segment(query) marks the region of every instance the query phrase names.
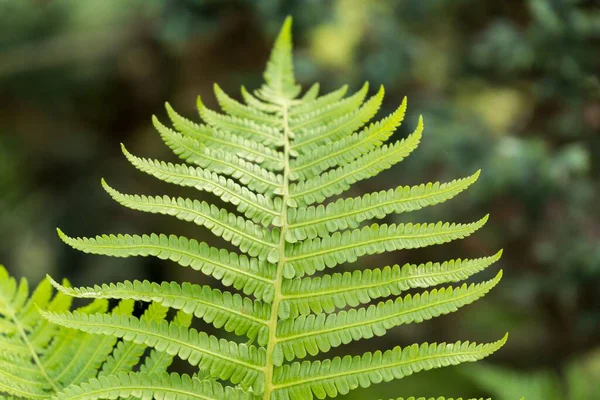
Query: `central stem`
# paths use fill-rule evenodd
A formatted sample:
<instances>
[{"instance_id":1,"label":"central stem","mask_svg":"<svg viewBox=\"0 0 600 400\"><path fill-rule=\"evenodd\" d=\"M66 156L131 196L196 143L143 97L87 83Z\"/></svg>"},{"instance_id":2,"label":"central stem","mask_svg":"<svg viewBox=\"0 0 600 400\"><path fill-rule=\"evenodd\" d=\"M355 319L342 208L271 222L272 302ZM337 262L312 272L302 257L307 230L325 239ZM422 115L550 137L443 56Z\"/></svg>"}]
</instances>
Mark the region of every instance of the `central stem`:
<instances>
[{"instance_id":1,"label":"central stem","mask_svg":"<svg viewBox=\"0 0 600 400\"><path fill-rule=\"evenodd\" d=\"M287 212L289 196L290 151L290 133L288 117L288 110L289 104L285 101L282 105L283 129L284 168L283 173L282 199L281 220L281 228L279 246L279 258L274 286L274 296L269 324L269 338L266 351L265 380L265 388L263 400L269 400L274 389L273 376L275 366L273 360L274 349L277 343L277 335L278 311L282 298L282 292L283 270L286 262L285 249L286 242L285 238L288 228Z\"/></svg>"},{"instance_id":2,"label":"central stem","mask_svg":"<svg viewBox=\"0 0 600 400\"><path fill-rule=\"evenodd\" d=\"M33 361L40 371L40 372L51 388L53 392L58 393L59 389L53 379L49 376L36 351L33 345L30 341L28 337L24 327L21 323L16 313L12 308L10 303L6 302L7 303L3 302L7 311L7 315L13 322L23 343L26 345L31 354Z\"/></svg>"}]
</instances>

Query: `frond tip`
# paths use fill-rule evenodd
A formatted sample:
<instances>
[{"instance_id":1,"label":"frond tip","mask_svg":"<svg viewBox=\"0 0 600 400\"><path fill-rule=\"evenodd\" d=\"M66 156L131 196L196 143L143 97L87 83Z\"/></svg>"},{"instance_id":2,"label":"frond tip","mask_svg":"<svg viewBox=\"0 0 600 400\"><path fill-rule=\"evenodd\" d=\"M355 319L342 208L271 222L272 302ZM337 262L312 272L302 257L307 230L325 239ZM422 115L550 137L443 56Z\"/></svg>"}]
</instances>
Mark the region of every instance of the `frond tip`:
<instances>
[{"instance_id":1,"label":"frond tip","mask_svg":"<svg viewBox=\"0 0 600 400\"><path fill-rule=\"evenodd\" d=\"M299 94L300 88L295 83L292 55L292 17L288 16L285 21L275 42L264 76L266 85L261 89L261 93L265 100L276 102L287 99L292 99Z\"/></svg>"}]
</instances>

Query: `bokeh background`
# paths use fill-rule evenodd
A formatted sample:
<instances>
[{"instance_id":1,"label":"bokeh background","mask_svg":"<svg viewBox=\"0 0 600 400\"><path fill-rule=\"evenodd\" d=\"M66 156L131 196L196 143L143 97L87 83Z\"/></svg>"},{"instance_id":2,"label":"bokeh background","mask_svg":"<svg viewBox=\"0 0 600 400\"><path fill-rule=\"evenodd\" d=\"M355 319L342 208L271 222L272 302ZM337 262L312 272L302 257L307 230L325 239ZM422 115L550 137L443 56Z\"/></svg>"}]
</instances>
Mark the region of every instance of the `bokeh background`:
<instances>
[{"instance_id":1,"label":"bokeh background","mask_svg":"<svg viewBox=\"0 0 600 400\"><path fill-rule=\"evenodd\" d=\"M359 391L346 398L369 398L417 395L493 396L497 399L600 400L600 71L600 4L594 0L372 0L175 1L109 0L64 1L0 0L0 260L16 275L38 280L48 273L80 285L129 279L202 280L169 263L148 259L119 260L81 254L63 246L54 233L58 225L70 235L161 232L208 238L205 231L167 218L128 211L114 204L99 186L101 176L118 189L130 193L199 195L192 192L174 189L133 170L119 151L121 141L135 154L175 161L150 124L153 113L165 120L164 101L168 101L181 113L196 120L195 99L199 93L209 106L217 107L211 92L214 81L237 98L240 85L257 88L272 41L286 14L294 17L297 79L306 86L319 81L324 92L348 83L354 91L366 80L374 91L381 83L387 88L382 114L393 110L406 94L410 102L406 121L395 137L401 137L413 129L420 113L426 125L423 144L408 160L378 177L356 186L351 195L402 185L462 177L482 168L482 177L473 188L452 201L416 213L390 217L388 221L472 221L490 212L492 218L485 228L466 240L417 252L397 252L373 259L376 265L490 255L504 247L502 284L485 298L459 312L424 323L395 329L383 339L354 343L348 353L417 342L467 339L491 342L510 331L509 344L485 363L448 368ZM498 271L496 267L476 279L483 279Z\"/></svg>"}]
</instances>

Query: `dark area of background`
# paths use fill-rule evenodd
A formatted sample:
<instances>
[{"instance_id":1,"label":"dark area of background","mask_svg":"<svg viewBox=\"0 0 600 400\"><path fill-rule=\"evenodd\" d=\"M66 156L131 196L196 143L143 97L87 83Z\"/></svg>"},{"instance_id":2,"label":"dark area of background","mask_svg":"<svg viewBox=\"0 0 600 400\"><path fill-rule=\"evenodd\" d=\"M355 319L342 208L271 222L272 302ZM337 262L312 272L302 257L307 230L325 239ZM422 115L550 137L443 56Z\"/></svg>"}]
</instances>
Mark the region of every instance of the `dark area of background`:
<instances>
[{"instance_id":1,"label":"dark area of background","mask_svg":"<svg viewBox=\"0 0 600 400\"><path fill-rule=\"evenodd\" d=\"M396 252L372 259L375 265L484 256L503 248L504 282L485 298L455 314L421 324L397 328L374 342L358 342L348 351L357 354L368 349L418 342L467 339L491 342L510 330L509 344L485 364L447 368L358 392L352 398L422 395L470 396L494 395L496 399L600 400L600 154L600 6L597 1L559 0L491 1L468 0L202 1L124 1L110 0L62 1L0 0L0 260L16 275L38 280L48 273L80 285L129 279L201 280L169 262L137 258L121 260L85 255L65 247L54 234L57 225L74 237L104 233L177 233L200 238L207 232L169 218L136 213L115 205L99 186L101 176L117 189L130 193L199 195L192 192L174 189L135 171L120 154L120 142L139 155L175 161L150 124L152 113L165 121L164 101L168 101L181 113L196 120L195 99L199 93L208 105L217 107L211 89L215 81L237 98L241 84L256 89L275 34L286 14L294 17L297 80L307 85L318 80L324 93L348 82L355 90L367 79L373 91L382 83L387 91L382 113L391 111L407 95L409 100L408 115L397 138L414 129L419 113L425 117L425 135L422 145L408 160L378 177L356 186L352 195L401 185L459 178L482 168L482 177L473 188L452 201L416 213L392 217L388 221L472 221L489 212L492 218L485 228L467 240L414 252Z\"/></svg>"}]
</instances>

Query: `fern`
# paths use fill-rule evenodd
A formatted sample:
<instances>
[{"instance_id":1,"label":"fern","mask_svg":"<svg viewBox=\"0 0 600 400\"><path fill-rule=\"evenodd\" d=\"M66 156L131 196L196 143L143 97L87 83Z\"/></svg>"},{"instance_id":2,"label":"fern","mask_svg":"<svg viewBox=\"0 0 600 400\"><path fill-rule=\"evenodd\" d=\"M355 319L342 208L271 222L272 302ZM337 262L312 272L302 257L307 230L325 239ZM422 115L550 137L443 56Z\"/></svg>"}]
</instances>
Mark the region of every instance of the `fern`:
<instances>
[{"instance_id":1,"label":"fern","mask_svg":"<svg viewBox=\"0 0 600 400\"><path fill-rule=\"evenodd\" d=\"M50 279L44 279L30 295L28 282L24 279L17 283L0 264L0 392L17 398L36 399L69 398L80 393L81 388L93 388L96 382L113 382L117 379L121 386L119 390L126 397L137 393L133 385L141 382L156 395L179 393L183 387L198 394L221 395L231 398L245 398L239 390L229 390L216 382L206 383L195 376L171 376L166 371L173 357L164 352L153 351L145 358L148 346L127 341L119 341L116 336L99 336L53 324L42 317L40 313L65 312L71 308L73 297L60 292L55 294L51 284L60 285ZM98 298L86 306L78 308L73 313L84 318L109 311L109 301ZM151 302L139 320L156 323L165 322L167 308L157 302ZM123 299L105 315L115 318L129 318L134 312L134 300ZM180 310L173 321L181 326L189 326L192 316ZM95 393L91 398L102 398L111 391ZM68 281L59 286L65 290L70 290ZM139 369L140 373L133 373L133 369Z\"/></svg>"},{"instance_id":2,"label":"fern","mask_svg":"<svg viewBox=\"0 0 600 400\"><path fill-rule=\"evenodd\" d=\"M419 145L424 127L422 117L413 133L400 141L388 141L405 116L406 98L395 112L380 121L370 123L381 105L384 89L367 99L368 85L346 98L346 87L318 97L318 85L312 86L303 96L295 81L292 61L291 20L287 19L278 37L264 74L265 84L253 94L242 88L243 105L215 86L216 96L223 112L212 111L198 98L198 109L204 124L192 123L166 105L174 130L153 119L162 139L184 162L170 163L135 156L123 147L124 155L137 169L166 182L214 194L236 211L198 200L165 196L125 194L102 182L109 195L124 206L139 211L167 215L205 227L239 249L234 252L176 235L103 235L92 238L72 238L59 230L59 237L73 248L89 253L120 257L149 256L170 260L217 279L236 293L189 283L136 281L74 289L51 281L61 293L83 298L145 301L190 314L219 329L240 336L240 341L230 341L199 331L178 320L168 321L160 315L137 318L128 314L51 310L43 312L48 320L70 328L123 340L121 346L131 346L132 360L119 368L108 368L113 375L101 375L84 384L61 391L59 398L133 397L165 397L176 392L191 398L311 399L331 397L426 370L480 360L501 348L507 337L485 345L468 342L421 344L328 359L326 353L336 347L383 334L400 325L420 322L452 312L484 296L500 281L501 272L485 283L435 288L410 295L402 292L462 281L486 268L500 258L500 253L490 257L368 269L361 265L353 272L328 272L340 264L357 262L364 255L442 244L469 236L485 224L487 216L473 223L390 224L363 223L441 203L461 193L477 180L479 172L463 179L371 193L360 197L329 200L349 189L354 183L374 176L402 161ZM166 373L164 357L176 356L197 367L201 375L192 378ZM139 357L138 345L154 348L146 367L137 372L125 372ZM149 372L160 363L160 372Z\"/></svg>"},{"instance_id":3,"label":"fern","mask_svg":"<svg viewBox=\"0 0 600 400\"><path fill-rule=\"evenodd\" d=\"M116 337L107 336L102 338L79 331L69 329L52 324L40 315L38 308L42 308L47 312L65 312L71 307L72 298L62 293L53 294L53 289L49 281L45 280L30 294L28 282L24 279L19 282L9 276L6 269L0 265L0 392L21 398L36 399L50 398L63 390L86 382L98 374L100 366L109 359L120 360L118 353L111 354L117 341ZM83 315L106 312L108 308L108 300L98 299L84 307L79 308L74 312ZM111 310L112 315L132 315L134 302L130 300L123 300ZM68 282L64 281L62 286L67 288Z\"/></svg>"}]
</instances>

